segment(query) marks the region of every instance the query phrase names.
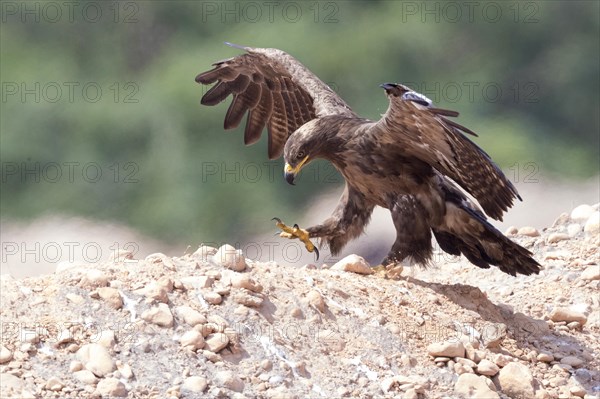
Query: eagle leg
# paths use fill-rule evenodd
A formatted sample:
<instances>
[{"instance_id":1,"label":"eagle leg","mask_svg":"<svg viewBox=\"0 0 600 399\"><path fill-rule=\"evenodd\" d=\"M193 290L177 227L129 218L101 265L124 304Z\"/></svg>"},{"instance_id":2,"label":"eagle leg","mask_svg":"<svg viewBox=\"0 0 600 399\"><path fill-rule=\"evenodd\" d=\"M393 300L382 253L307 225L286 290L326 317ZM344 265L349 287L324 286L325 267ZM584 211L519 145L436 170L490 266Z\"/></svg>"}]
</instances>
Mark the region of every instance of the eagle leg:
<instances>
[{"instance_id":1,"label":"eagle leg","mask_svg":"<svg viewBox=\"0 0 600 399\"><path fill-rule=\"evenodd\" d=\"M285 225L280 219L275 217L272 220L276 221L276 226L282 230L280 237L291 239L298 238L302 242L303 242L306 248L310 253L314 252L316 256L316 260L320 259L319 258L319 251L317 247L311 242L309 233L307 230L299 228L300 227L296 224L292 227Z\"/></svg>"}]
</instances>

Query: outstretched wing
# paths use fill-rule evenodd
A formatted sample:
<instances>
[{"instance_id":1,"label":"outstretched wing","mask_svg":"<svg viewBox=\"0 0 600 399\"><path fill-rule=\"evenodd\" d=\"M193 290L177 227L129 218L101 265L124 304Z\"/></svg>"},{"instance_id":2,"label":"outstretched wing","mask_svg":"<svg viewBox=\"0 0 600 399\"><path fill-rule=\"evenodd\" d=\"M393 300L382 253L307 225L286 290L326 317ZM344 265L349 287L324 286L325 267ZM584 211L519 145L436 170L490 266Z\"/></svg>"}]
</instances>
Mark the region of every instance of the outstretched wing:
<instances>
[{"instance_id":1,"label":"outstretched wing","mask_svg":"<svg viewBox=\"0 0 600 399\"><path fill-rule=\"evenodd\" d=\"M214 63L215 68L196 76L196 83L211 84L217 82L201 99L201 105L217 105L230 95L234 96L226 114L224 124L225 129L237 128L247 111L244 139L246 146L259 140L266 126L268 133L268 155L271 160L280 157L288 137L298 128L310 120L327 115L339 115L356 116L347 105L334 91L294 58L281 50L243 47L246 53L226 60Z\"/></svg>"},{"instance_id":2,"label":"outstretched wing","mask_svg":"<svg viewBox=\"0 0 600 399\"><path fill-rule=\"evenodd\" d=\"M516 189L486 153L466 137L463 133L477 135L471 131L446 117L458 117L458 112L434 108L428 99L405 86L397 84L384 84L391 105L378 124L389 140L395 142L400 151L426 162L443 174L451 178L476 199L488 215L497 220L502 220L502 213L512 206L514 198L521 199Z\"/></svg>"}]
</instances>

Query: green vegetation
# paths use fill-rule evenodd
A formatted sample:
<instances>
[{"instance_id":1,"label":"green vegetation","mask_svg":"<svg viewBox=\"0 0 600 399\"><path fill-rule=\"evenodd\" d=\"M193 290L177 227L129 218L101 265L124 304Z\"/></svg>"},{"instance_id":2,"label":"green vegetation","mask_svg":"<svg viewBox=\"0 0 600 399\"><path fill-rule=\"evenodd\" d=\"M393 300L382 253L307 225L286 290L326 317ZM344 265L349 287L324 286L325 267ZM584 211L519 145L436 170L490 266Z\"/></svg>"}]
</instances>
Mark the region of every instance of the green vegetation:
<instances>
[{"instance_id":1,"label":"green vegetation","mask_svg":"<svg viewBox=\"0 0 600 399\"><path fill-rule=\"evenodd\" d=\"M304 212L312 197L341 183L325 163L311 165L295 188L289 187L281 177L282 161L267 162L265 140L249 148L244 147L241 127L232 132L222 132L222 121L229 102L212 108L198 105L206 88L193 83L195 75L210 68L211 62L237 55L239 51L221 44L225 41L259 47L279 47L295 56L338 91L359 114L376 120L388 105L379 84L388 81L407 82L442 106L462 112L459 120L481 135L475 139L506 171L516 168L523 177L532 162L544 177L555 175L577 178L597 175L599 167L599 2L401 2L397 1L341 2L80 2L71 10L64 2L7 2L2 2L1 47L1 138L2 182L0 210L3 218L31 218L46 213L58 212L121 221L155 237L176 243L240 239L246 235L269 231L272 215L292 222Z\"/></svg>"}]
</instances>

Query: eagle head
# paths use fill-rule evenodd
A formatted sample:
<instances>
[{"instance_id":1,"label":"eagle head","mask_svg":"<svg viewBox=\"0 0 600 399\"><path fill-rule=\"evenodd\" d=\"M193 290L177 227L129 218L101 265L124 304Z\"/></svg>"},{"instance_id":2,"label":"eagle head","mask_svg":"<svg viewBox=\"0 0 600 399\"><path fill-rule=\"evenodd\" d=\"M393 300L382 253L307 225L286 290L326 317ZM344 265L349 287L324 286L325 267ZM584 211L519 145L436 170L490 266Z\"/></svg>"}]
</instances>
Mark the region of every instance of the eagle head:
<instances>
[{"instance_id":1,"label":"eagle head","mask_svg":"<svg viewBox=\"0 0 600 399\"><path fill-rule=\"evenodd\" d=\"M301 169L314 159L319 158L327 158L328 150L328 129L317 118L301 126L290 136L285 145L284 150L284 157L285 165L284 174L286 181L290 184L294 185L294 181Z\"/></svg>"},{"instance_id":2,"label":"eagle head","mask_svg":"<svg viewBox=\"0 0 600 399\"><path fill-rule=\"evenodd\" d=\"M432 105L432 101L428 98L422 94L416 92L412 90L408 87L404 85L396 83L384 83L379 86L384 89L388 98L398 98L405 101L411 101L422 105L428 107Z\"/></svg>"}]
</instances>

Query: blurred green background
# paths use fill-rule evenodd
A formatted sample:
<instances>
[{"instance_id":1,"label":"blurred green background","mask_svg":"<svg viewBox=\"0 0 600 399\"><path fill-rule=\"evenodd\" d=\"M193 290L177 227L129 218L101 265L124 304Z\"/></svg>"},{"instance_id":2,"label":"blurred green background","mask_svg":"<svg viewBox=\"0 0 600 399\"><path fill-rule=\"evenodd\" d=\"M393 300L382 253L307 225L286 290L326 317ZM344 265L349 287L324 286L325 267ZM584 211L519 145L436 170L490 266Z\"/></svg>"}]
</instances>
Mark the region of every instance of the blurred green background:
<instances>
[{"instance_id":1,"label":"blurred green background","mask_svg":"<svg viewBox=\"0 0 600 399\"><path fill-rule=\"evenodd\" d=\"M338 1L303 2L157 1L133 2L2 2L1 32L1 218L19 220L56 213L122 222L165 242L231 241L272 230L271 216L297 222L316 196L341 185L341 179L321 162L307 168L296 187L289 187L282 178L282 161L267 161L265 134L259 143L247 148L243 145L243 125L232 132L223 132L222 125L229 100L216 107L201 107L198 102L207 89L194 83L195 75L209 69L212 62L237 55L239 50L222 45L224 41L257 47L276 47L291 53L331 86L361 115L377 120L388 105L379 84L386 81L406 82L444 107L462 112L459 121L480 134L474 141L484 148L513 180L525 179L533 171L537 176L582 179L599 174L599 1L504 2Z\"/></svg>"}]
</instances>

